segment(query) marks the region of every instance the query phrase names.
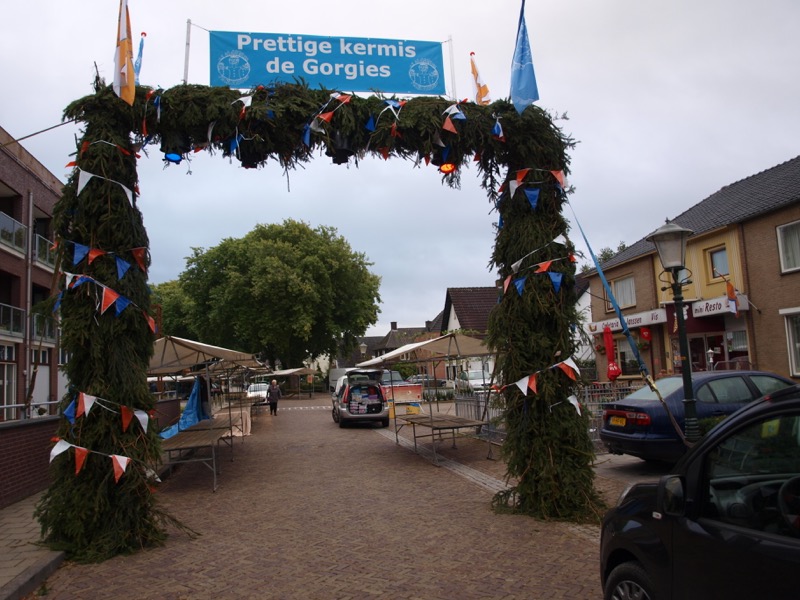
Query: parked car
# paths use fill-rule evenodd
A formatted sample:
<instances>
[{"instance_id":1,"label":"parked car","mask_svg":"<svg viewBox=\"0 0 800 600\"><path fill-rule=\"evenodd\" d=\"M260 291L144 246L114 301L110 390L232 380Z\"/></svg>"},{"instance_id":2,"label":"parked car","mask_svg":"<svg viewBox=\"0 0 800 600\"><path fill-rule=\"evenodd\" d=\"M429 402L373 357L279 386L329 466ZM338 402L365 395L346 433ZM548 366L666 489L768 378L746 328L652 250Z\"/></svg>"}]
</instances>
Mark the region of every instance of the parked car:
<instances>
[{"instance_id":1,"label":"parked car","mask_svg":"<svg viewBox=\"0 0 800 600\"><path fill-rule=\"evenodd\" d=\"M388 427L390 420L390 414L389 403L385 397L381 385L382 369L374 370L355 370L347 373L337 394L332 397L332 418L342 429L351 423L362 422L378 422L383 427Z\"/></svg>"},{"instance_id":2,"label":"parked car","mask_svg":"<svg viewBox=\"0 0 800 600\"><path fill-rule=\"evenodd\" d=\"M650 388L646 386L617 401L605 404L600 437L611 453L632 455L647 460L675 462L685 453L686 447L675 430L664 407ZM740 408L765 394L793 385L793 380L772 373L760 371L711 371L692 373L692 382L698 420L730 415ZM682 430L684 426L683 384L682 377L678 375L658 379L657 386L667 406Z\"/></svg>"},{"instance_id":3,"label":"parked car","mask_svg":"<svg viewBox=\"0 0 800 600\"><path fill-rule=\"evenodd\" d=\"M491 374L481 370L469 370L460 372L456 384L456 388L459 392L466 393L471 393L488 391L492 377Z\"/></svg>"},{"instance_id":4,"label":"parked car","mask_svg":"<svg viewBox=\"0 0 800 600\"><path fill-rule=\"evenodd\" d=\"M255 404L266 403L267 391L269 385L268 383L252 383L247 387L246 397Z\"/></svg>"},{"instance_id":5,"label":"parked car","mask_svg":"<svg viewBox=\"0 0 800 600\"><path fill-rule=\"evenodd\" d=\"M425 374L416 374L418 375L413 375L407 378L406 382L413 384L421 384L425 387L447 387L447 381L443 379L437 379Z\"/></svg>"},{"instance_id":6,"label":"parked car","mask_svg":"<svg viewBox=\"0 0 800 600\"><path fill-rule=\"evenodd\" d=\"M768 598L772 600L797 598L800 563L800 385L777 391L751 403L716 426L658 482L636 484L624 492L616 507L607 512L601 530L600 575L605 599L639 598L643 600L668 599L688 600L713 598L742 599Z\"/></svg>"}]
</instances>

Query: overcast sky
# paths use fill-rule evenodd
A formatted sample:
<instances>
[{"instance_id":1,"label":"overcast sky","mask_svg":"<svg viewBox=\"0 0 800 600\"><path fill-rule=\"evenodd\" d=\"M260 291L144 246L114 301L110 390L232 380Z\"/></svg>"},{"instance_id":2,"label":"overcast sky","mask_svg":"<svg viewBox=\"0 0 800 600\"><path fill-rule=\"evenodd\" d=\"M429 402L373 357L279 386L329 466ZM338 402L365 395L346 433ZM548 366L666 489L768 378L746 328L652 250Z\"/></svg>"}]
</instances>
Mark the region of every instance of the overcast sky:
<instances>
[{"instance_id":1,"label":"overcast sky","mask_svg":"<svg viewBox=\"0 0 800 600\"><path fill-rule=\"evenodd\" d=\"M561 126L580 143L571 154L571 204L594 250L634 242L723 186L800 155L799 1L795 0L671 0L665 3L636 0L534 0L527 2L526 15L542 108L570 116ZM371 270L382 277L380 321L367 334L383 335L394 320L401 327L421 326L443 309L446 287L492 286L496 277L488 268L497 217L479 186L475 168L462 173L462 190L445 188L434 168L414 169L410 161L366 159L357 168L334 165L324 156L286 177L274 162L259 170L245 170L218 155L197 154L192 162L164 169L158 151L139 162L141 208L152 251L151 283L176 279L193 247L211 248L227 237L242 237L258 223L279 223L288 218L333 227L374 264ZM183 82L187 19L192 21L188 81L197 84L209 84L208 30L444 41L444 56L449 95L458 99L472 95L468 53L475 51L478 67L494 98L507 98L520 0L485 2L436 2L415 0L393 3L370 0L277 2L178 0L163 2L129 0L135 50L141 31L147 32L140 83L168 88ZM0 23L0 125L18 138L59 123L66 104L91 92L95 68L111 83L119 3L114 0L29 0L4 6ZM63 181L79 129L73 124L25 140L22 145ZM569 236L584 250L571 209L566 209L573 228ZM450 74L451 45L455 69Z\"/></svg>"}]
</instances>

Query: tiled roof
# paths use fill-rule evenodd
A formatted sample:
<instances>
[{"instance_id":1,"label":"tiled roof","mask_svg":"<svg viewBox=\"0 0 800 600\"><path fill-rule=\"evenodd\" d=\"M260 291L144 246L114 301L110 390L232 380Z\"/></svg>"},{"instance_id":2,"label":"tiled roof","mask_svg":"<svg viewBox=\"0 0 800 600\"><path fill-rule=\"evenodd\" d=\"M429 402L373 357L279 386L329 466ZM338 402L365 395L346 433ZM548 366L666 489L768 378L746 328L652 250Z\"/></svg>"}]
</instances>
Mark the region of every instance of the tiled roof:
<instances>
[{"instance_id":1,"label":"tiled roof","mask_svg":"<svg viewBox=\"0 0 800 600\"><path fill-rule=\"evenodd\" d=\"M496 287L471 287L467 288L448 288L447 290L442 327L443 331L453 329L448 321L452 306L457 317L461 329L473 331L483 334L487 332L489 313L497 305L498 297L498 291Z\"/></svg>"},{"instance_id":2,"label":"tiled roof","mask_svg":"<svg viewBox=\"0 0 800 600\"><path fill-rule=\"evenodd\" d=\"M670 221L694 231L695 235L711 231L718 228L747 221L753 218L782 208L800 202L800 157L796 157L776 166L726 186L674 218ZM655 246L642 238L601 265L605 269L620 264L632 259L655 251Z\"/></svg>"},{"instance_id":3,"label":"tiled roof","mask_svg":"<svg viewBox=\"0 0 800 600\"><path fill-rule=\"evenodd\" d=\"M407 328L401 328L391 329L374 348L381 353L399 348L402 346L413 342L417 337L426 332L426 327L411 327Z\"/></svg>"}]
</instances>

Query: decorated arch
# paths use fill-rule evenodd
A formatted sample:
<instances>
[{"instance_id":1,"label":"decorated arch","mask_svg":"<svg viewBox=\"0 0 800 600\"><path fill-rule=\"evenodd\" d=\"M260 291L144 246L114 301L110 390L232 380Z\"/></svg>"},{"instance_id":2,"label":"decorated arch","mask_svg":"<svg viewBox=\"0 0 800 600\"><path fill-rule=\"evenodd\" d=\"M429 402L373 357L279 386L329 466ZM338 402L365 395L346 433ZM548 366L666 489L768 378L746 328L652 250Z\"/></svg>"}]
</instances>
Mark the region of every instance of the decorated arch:
<instances>
[{"instance_id":1,"label":"decorated arch","mask_svg":"<svg viewBox=\"0 0 800 600\"><path fill-rule=\"evenodd\" d=\"M492 207L497 211L496 242L489 264L498 272L498 302L490 317L488 344L495 350L507 436L502 451L513 488L494 497L494 507L544 518L583 519L596 516L599 502L594 490L587 417L572 396L577 376L572 328L577 322L573 250L562 211L571 142L546 111L532 105L519 114L508 100L485 106L433 97L402 99L377 95L364 97L308 87L301 82L256 88L245 94L226 88L184 85L164 90L138 86L132 106L123 101L99 79L93 93L67 106L63 117L83 122L83 138L77 141L72 172L55 212L60 278L56 302L61 312L62 345L71 357L66 369L71 388L61 402L64 413L51 461L55 479L37 509L47 543L80 560L98 560L163 542L168 516L159 508L150 489L160 454L159 438L149 415L155 406L146 385L146 371L156 332L147 288L148 238L139 207L137 164L140 160L182 161L195 152L216 153L239 161L244 169L277 168L287 171L315 158L356 165L368 155L381 160L405 159L442 172L443 184L458 187L472 165Z\"/></svg>"}]
</instances>

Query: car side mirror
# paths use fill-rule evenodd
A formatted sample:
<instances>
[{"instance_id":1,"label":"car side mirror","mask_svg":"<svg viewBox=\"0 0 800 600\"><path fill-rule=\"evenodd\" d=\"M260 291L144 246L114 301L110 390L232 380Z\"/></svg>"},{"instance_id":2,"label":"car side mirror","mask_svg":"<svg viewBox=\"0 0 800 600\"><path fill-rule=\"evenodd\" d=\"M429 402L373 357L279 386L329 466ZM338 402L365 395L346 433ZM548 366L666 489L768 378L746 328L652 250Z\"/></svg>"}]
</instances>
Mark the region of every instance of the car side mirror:
<instances>
[{"instance_id":1,"label":"car side mirror","mask_svg":"<svg viewBox=\"0 0 800 600\"><path fill-rule=\"evenodd\" d=\"M664 514L675 517L682 516L685 511L685 492L683 479L677 475L665 475L660 480L658 490L657 506L659 511Z\"/></svg>"}]
</instances>

